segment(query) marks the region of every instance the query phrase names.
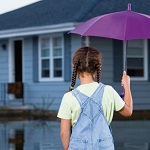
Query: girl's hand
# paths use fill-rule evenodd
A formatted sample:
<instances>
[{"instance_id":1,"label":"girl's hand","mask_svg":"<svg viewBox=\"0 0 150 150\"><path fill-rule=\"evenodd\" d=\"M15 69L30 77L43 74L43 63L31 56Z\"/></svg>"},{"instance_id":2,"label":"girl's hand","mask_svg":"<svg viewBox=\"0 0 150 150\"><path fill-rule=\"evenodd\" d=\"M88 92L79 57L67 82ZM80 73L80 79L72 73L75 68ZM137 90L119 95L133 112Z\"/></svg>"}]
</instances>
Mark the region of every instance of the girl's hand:
<instances>
[{"instance_id":1,"label":"girl's hand","mask_svg":"<svg viewBox=\"0 0 150 150\"><path fill-rule=\"evenodd\" d=\"M126 70L125 72L124 70L121 82L121 84L126 90L126 88L130 88L130 77L126 74Z\"/></svg>"}]
</instances>

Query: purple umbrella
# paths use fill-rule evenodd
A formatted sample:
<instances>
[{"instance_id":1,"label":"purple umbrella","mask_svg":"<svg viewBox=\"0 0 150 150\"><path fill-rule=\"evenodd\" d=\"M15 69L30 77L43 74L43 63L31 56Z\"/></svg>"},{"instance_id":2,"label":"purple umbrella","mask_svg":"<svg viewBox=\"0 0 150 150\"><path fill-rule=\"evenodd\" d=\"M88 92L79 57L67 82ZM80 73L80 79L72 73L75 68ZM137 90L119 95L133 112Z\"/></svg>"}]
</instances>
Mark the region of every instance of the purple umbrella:
<instances>
[{"instance_id":1,"label":"purple umbrella","mask_svg":"<svg viewBox=\"0 0 150 150\"><path fill-rule=\"evenodd\" d=\"M131 4L128 4L128 10L119 12L112 13L100 16L95 17L83 23L82 23L73 30L68 33L73 33L78 34L82 36L95 36L109 38L121 40L125 41L126 46L127 48L127 40L144 39L149 39L150 37L150 16L143 14L137 12L131 11ZM126 69L127 63L125 58L124 63L124 67L126 71ZM121 95L122 98L124 94L124 89ZM125 52L125 57L126 55L126 50Z\"/></svg>"},{"instance_id":2,"label":"purple umbrella","mask_svg":"<svg viewBox=\"0 0 150 150\"><path fill-rule=\"evenodd\" d=\"M112 13L96 17L93 18L81 24L74 29L75 30L70 31L70 33L80 34L82 36L94 36L110 38L114 39L123 40L142 39L146 39L150 38L150 16L132 11L131 10L131 4L128 4L128 10L114 13Z\"/></svg>"}]
</instances>

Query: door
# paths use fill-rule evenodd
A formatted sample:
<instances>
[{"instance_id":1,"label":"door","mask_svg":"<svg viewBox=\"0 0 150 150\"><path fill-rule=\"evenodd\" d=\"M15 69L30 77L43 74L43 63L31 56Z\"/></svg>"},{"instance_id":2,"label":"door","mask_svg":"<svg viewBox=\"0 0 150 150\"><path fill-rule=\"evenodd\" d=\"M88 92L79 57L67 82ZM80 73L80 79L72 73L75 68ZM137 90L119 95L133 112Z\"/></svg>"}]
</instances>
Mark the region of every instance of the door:
<instances>
[{"instance_id":1,"label":"door","mask_svg":"<svg viewBox=\"0 0 150 150\"><path fill-rule=\"evenodd\" d=\"M22 46L23 48L22 40L14 40L11 42L10 55L10 83L8 84L9 94L14 95L13 97L12 95L10 99L19 98L23 98L23 66L22 68L23 63L22 59L23 57L22 52L23 54L23 50Z\"/></svg>"},{"instance_id":2,"label":"door","mask_svg":"<svg viewBox=\"0 0 150 150\"><path fill-rule=\"evenodd\" d=\"M22 84L22 40L16 40L18 41L14 41L14 65L15 77L14 75L15 82L21 82Z\"/></svg>"}]
</instances>

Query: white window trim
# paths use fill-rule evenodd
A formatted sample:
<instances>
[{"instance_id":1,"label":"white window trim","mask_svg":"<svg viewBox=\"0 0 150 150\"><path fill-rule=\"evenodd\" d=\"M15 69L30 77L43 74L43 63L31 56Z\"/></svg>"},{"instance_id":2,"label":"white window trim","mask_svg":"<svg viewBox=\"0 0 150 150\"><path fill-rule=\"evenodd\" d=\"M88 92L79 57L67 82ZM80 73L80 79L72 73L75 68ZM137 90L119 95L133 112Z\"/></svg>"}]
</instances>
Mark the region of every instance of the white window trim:
<instances>
[{"instance_id":1,"label":"white window trim","mask_svg":"<svg viewBox=\"0 0 150 150\"><path fill-rule=\"evenodd\" d=\"M131 77L131 81L147 81L148 79L148 59L147 61L148 57L147 59L148 55L148 41L145 39L143 39L144 43L144 76L142 77ZM124 58L123 62L125 62L126 56L126 43L124 40L123 45L123 60ZM123 66L125 67L125 65ZM125 70L125 68L123 69Z\"/></svg>"},{"instance_id":2,"label":"white window trim","mask_svg":"<svg viewBox=\"0 0 150 150\"><path fill-rule=\"evenodd\" d=\"M38 65L39 71L38 70L39 81L41 82L56 81L64 81L64 38L63 34L51 34L47 35L43 35L39 36L38 41L38 59L39 57L38 61ZM51 39L55 37L62 37L62 77L52 77L53 72L51 70L50 72L50 77L44 78L41 77L41 68L42 70L41 65L41 48L40 50L41 46L41 40L42 38L46 38L46 37ZM51 69L52 70L54 70L53 67L53 59L50 59ZM52 51L49 52L51 53L50 56L52 56ZM52 50L52 43L50 47Z\"/></svg>"}]
</instances>

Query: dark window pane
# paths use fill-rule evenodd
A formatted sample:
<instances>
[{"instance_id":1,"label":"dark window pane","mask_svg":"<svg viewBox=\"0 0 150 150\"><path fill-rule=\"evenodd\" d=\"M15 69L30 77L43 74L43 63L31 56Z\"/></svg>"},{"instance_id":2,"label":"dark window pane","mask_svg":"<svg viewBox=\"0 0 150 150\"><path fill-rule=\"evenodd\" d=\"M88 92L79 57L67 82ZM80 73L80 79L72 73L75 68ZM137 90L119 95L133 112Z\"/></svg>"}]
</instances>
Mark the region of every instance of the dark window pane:
<instances>
[{"instance_id":1,"label":"dark window pane","mask_svg":"<svg viewBox=\"0 0 150 150\"><path fill-rule=\"evenodd\" d=\"M137 69L141 69L142 68L143 70L144 63L143 62L143 58L128 58L127 61L127 65L129 69L133 68Z\"/></svg>"},{"instance_id":2,"label":"dark window pane","mask_svg":"<svg viewBox=\"0 0 150 150\"><path fill-rule=\"evenodd\" d=\"M49 60L42 60L42 77L50 77L50 71L49 68L50 70L49 64L50 66Z\"/></svg>"},{"instance_id":3,"label":"dark window pane","mask_svg":"<svg viewBox=\"0 0 150 150\"><path fill-rule=\"evenodd\" d=\"M144 75L144 70L142 69L127 69L127 73L129 76L136 77L143 77Z\"/></svg>"},{"instance_id":4,"label":"dark window pane","mask_svg":"<svg viewBox=\"0 0 150 150\"><path fill-rule=\"evenodd\" d=\"M62 59L60 58L58 59L54 59L54 77L62 77Z\"/></svg>"},{"instance_id":5,"label":"dark window pane","mask_svg":"<svg viewBox=\"0 0 150 150\"><path fill-rule=\"evenodd\" d=\"M144 62L143 58L128 58L127 61L127 72L129 76L134 77L143 77L144 75L144 64L143 60Z\"/></svg>"}]
</instances>

